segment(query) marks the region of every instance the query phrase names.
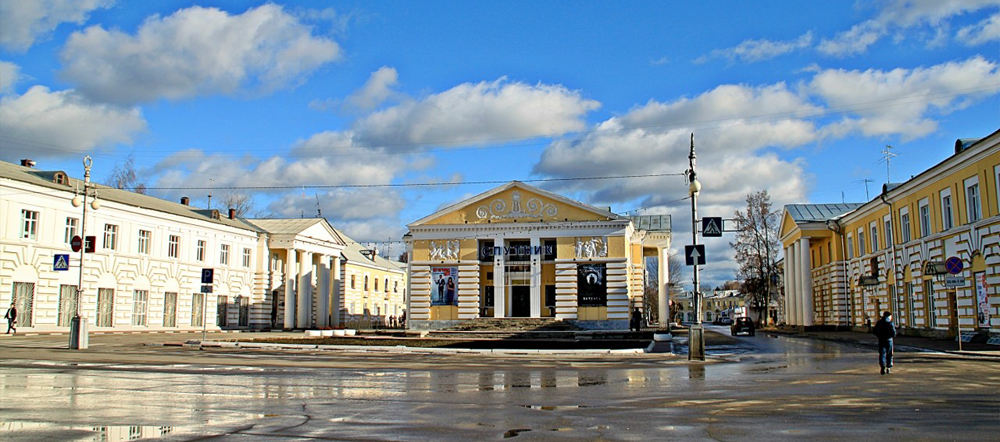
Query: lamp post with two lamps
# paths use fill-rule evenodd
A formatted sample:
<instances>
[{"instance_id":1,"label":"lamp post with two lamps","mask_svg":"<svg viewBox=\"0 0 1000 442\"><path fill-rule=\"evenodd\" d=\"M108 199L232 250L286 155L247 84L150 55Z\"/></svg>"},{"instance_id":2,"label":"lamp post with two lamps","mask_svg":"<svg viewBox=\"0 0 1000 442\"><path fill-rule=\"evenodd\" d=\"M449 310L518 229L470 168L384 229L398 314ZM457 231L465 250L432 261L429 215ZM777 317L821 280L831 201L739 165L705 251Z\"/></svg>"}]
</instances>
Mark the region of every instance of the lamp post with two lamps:
<instances>
[{"instance_id":1,"label":"lamp post with two lamps","mask_svg":"<svg viewBox=\"0 0 1000 442\"><path fill-rule=\"evenodd\" d=\"M86 320L80 316L80 307L83 297L84 261L85 254L88 250L86 239L86 230L88 199L91 190L93 190L93 198L90 205L93 210L97 210L101 207L97 195L96 187L90 183L90 173L92 165L92 160L89 155L84 158L83 163L85 171L82 196L78 192L71 202L74 207L83 207L80 235L73 240L80 245L79 270L79 279L75 303L75 314L70 323L70 332L69 349L88 349L89 343Z\"/></svg>"},{"instance_id":2,"label":"lamp post with two lamps","mask_svg":"<svg viewBox=\"0 0 1000 442\"><path fill-rule=\"evenodd\" d=\"M704 331L702 323L702 301L699 283L699 267L696 261L693 266L693 292L692 307L694 315L694 321L689 327L689 360L705 360L705 354ZM689 184L689 195L691 199L692 215L692 229L693 245L697 247L698 241L697 197L701 189L701 184L697 179L697 175L695 170L696 160L694 141L694 136L692 132L691 137L689 160L690 168L687 172Z\"/></svg>"}]
</instances>

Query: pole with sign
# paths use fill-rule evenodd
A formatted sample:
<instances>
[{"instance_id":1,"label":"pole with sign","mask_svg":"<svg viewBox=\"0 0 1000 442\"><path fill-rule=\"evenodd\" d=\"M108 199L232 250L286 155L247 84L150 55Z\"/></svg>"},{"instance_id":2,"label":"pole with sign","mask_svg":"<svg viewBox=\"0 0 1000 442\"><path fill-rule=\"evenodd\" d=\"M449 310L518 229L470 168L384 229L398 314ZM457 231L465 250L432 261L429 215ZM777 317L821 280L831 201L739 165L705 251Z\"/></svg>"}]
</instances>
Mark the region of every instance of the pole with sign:
<instances>
[{"instance_id":1,"label":"pole with sign","mask_svg":"<svg viewBox=\"0 0 1000 442\"><path fill-rule=\"evenodd\" d=\"M203 327L203 335L202 344L207 338L207 304L208 296L212 291L212 286L214 278L214 269L210 268L204 268L202 271L201 283L202 281L203 307L202 317Z\"/></svg>"}]
</instances>

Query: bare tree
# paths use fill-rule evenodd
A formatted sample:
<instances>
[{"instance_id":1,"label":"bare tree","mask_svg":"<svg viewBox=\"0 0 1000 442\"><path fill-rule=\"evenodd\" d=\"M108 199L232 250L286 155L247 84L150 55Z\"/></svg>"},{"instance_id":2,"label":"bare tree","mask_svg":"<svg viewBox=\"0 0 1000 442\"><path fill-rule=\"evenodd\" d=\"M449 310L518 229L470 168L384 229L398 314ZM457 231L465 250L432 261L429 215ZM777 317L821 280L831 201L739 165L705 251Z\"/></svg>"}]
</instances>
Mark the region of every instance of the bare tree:
<instances>
[{"instance_id":1,"label":"bare tree","mask_svg":"<svg viewBox=\"0 0 1000 442\"><path fill-rule=\"evenodd\" d=\"M730 242L730 246L735 249L735 258L739 266L737 274L742 283L750 307L758 310L758 323L766 325L767 313L772 297L772 282L777 272L776 261L779 248L778 240L779 216L778 212L773 210L769 194L766 190L748 194L746 198L747 205L745 213L737 209L734 215L738 230L735 242Z\"/></svg>"},{"instance_id":2,"label":"bare tree","mask_svg":"<svg viewBox=\"0 0 1000 442\"><path fill-rule=\"evenodd\" d=\"M397 261L403 263L407 263L409 258L409 256L408 252L404 251L397 257Z\"/></svg>"},{"instance_id":3,"label":"bare tree","mask_svg":"<svg viewBox=\"0 0 1000 442\"><path fill-rule=\"evenodd\" d=\"M140 180L135 167L134 153L130 153L123 163L117 163L105 182L106 185L119 189L126 190L141 194L146 194L146 183Z\"/></svg>"},{"instance_id":4,"label":"bare tree","mask_svg":"<svg viewBox=\"0 0 1000 442\"><path fill-rule=\"evenodd\" d=\"M650 322L658 322L659 286L659 257L646 260L646 279L644 289L644 298L648 310L647 315ZM675 254L668 254L668 275L669 279L668 294L678 292L682 284L681 273L684 269L684 265L679 256Z\"/></svg>"},{"instance_id":5,"label":"bare tree","mask_svg":"<svg viewBox=\"0 0 1000 442\"><path fill-rule=\"evenodd\" d=\"M256 209L256 204L254 199L251 195L234 191L230 191L224 195L221 200L223 207L228 208L235 209L235 215L238 217L243 217L246 215L252 214Z\"/></svg>"}]
</instances>

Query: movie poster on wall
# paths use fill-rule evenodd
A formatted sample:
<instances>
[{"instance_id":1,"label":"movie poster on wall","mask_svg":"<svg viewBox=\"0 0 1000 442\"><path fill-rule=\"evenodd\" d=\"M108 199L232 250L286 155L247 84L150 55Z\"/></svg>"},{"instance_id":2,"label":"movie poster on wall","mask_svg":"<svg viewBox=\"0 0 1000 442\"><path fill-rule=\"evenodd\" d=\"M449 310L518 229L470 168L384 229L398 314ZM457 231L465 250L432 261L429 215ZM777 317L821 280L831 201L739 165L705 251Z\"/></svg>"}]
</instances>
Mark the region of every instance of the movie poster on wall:
<instances>
[{"instance_id":1,"label":"movie poster on wall","mask_svg":"<svg viewBox=\"0 0 1000 442\"><path fill-rule=\"evenodd\" d=\"M457 305L458 267L431 267L432 284L431 305Z\"/></svg>"},{"instance_id":2,"label":"movie poster on wall","mask_svg":"<svg viewBox=\"0 0 1000 442\"><path fill-rule=\"evenodd\" d=\"M976 282L977 304L977 312L978 326L982 328L989 328L990 326L991 316L988 291L989 286L986 280L985 272L975 273L974 278Z\"/></svg>"},{"instance_id":3,"label":"movie poster on wall","mask_svg":"<svg viewBox=\"0 0 1000 442\"><path fill-rule=\"evenodd\" d=\"M578 266L578 279L577 283L578 301L578 306L584 307L591 306L607 306L607 295L606 264L582 264Z\"/></svg>"}]
</instances>

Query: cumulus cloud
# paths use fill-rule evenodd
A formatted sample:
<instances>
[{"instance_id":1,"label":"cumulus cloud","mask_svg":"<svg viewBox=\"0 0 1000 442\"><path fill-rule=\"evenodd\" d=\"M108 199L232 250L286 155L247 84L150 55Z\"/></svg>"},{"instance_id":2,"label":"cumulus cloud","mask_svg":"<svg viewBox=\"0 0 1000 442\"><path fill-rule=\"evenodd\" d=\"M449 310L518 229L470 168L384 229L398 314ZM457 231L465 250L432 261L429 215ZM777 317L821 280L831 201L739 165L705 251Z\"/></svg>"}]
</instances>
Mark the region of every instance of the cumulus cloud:
<instances>
[{"instance_id":1,"label":"cumulus cloud","mask_svg":"<svg viewBox=\"0 0 1000 442\"><path fill-rule=\"evenodd\" d=\"M826 136L840 137L856 131L868 136L877 136L897 134L906 139L918 138L936 130L938 124L931 113L946 114L988 96L997 94L1000 83L1000 71L995 63L978 56L967 60L950 62L925 68L883 70L826 70L817 74L809 84L809 90L834 108L850 109L850 113L838 122L830 125L823 130ZM872 103L868 107L857 103Z\"/></svg>"},{"instance_id":2,"label":"cumulus cloud","mask_svg":"<svg viewBox=\"0 0 1000 442\"><path fill-rule=\"evenodd\" d=\"M17 83L20 77L20 67L16 64L4 61L0 61L0 94L1 94L13 91L13 86Z\"/></svg>"},{"instance_id":3,"label":"cumulus cloud","mask_svg":"<svg viewBox=\"0 0 1000 442\"><path fill-rule=\"evenodd\" d=\"M750 63L767 60L798 50L807 48L812 44L813 38L812 32L810 31L793 40L785 41L773 41L765 39L748 39L733 47L713 50L710 54L696 59L695 63L702 63L714 58L725 58L731 62L738 61Z\"/></svg>"},{"instance_id":4,"label":"cumulus cloud","mask_svg":"<svg viewBox=\"0 0 1000 442\"><path fill-rule=\"evenodd\" d=\"M956 38L967 45L974 46L983 44L994 41L1000 40L1000 14L994 14L976 24L961 28L956 34Z\"/></svg>"},{"instance_id":5,"label":"cumulus cloud","mask_svg":"<svg viewBox=\"0 0 1000 442\"><path fill-rule=\"evenodd\" d=\"M836 57L845 57L863 53L871 46L886 36L896 32L896 39L901 40L906 37L900 33L911 28L928 27L932 34L927 43L932 46L940 45L949 35L950 22L953 17L999 6L997 0L892 0L887 2L875 18L858 24L846 31L840 33L829 39L823 39L817 48L823 54ZM956 37L968 43L973 40L958 34ZM965 34L976 32L974 27ZM978 25L988 26L989 22Z\"/></svg>"},{"instance_id":6,"label":"cumulus cloud","mask_svg":"<svg viewBox=\"0 0 1000 442\"><path fill-rule=\"evenodd\" d=\"M61 91L51 91L45 86L34 86L22 95L11 95L0 98L0 133L4 141L3 156L16 155L20 152L29 151L34 155L52 157L91 151L96 148L131 142L136 135L146 130L146 122L138 108L124 108L103 104L90 103L71 90Z\"/></svg>"},{"instance_id":7,"label":"cumulus cloud","mask_svg":"<svg viewBox=\"0 0 1000 442\"><path fill-rule=\"evenodd\" d=\"M570 90L560 85L535 84L531 85L501 79L491 82L465 83L419 100L408 100L395 106L371 114L357 121L353 126L358 141L363 144L375 146L422 144L486 144L510 138L525 138L557 135L586 128L583 118L586 113L599 107L599 102L583 98L579 92Z\"/></svg>"},{"instance_id":8,"label":"cumulus cloud","mask_svg":"<svg viewBox=\"0 0 1000 442\"><path fill-rule=\"evenodd\" d=\"M96 9L109 7L115 0L30 0L26 1L9 0L0 2L0 44L9 49L16 51L25 51L33 45L36 40L45 36L61 24L66 22L82 24L89 18L89 14Z\"/></svg>"},{"instance_id":9,"label":"cumulus cloud","mask_svg":"<svg viewBox=\"0 0 1000 442\"><path fill-rule=\"evenodd\" d=\"M215 8L192 7L180 10L167 17L150 16L133 35L96 25L71 35L60 55L65 68L61 73L63 77L77 84L79 92L92 99L105 102L131 104L152 101L160 98L180 99L203 95L226 94L249 90L261 93L296 85L317 68L340 57L340 47L333 40L312 35L314 30L276 4L265 4L235 16Z\"/></svg>"},{"instance_id":10,"label":"cumulus cloud","mask_svg":"<svg viewBox=\"0 0 1000 442\"><path fill-rule=\"evenodd\" d=\"M349 109L365 111L369 111L376 108L397 93L393 89L398 83L398 73L394 68L388 67L382 67L371 74L369 78L361 88L346 98L345 104Z\"/></svg>"}]
</instances>

